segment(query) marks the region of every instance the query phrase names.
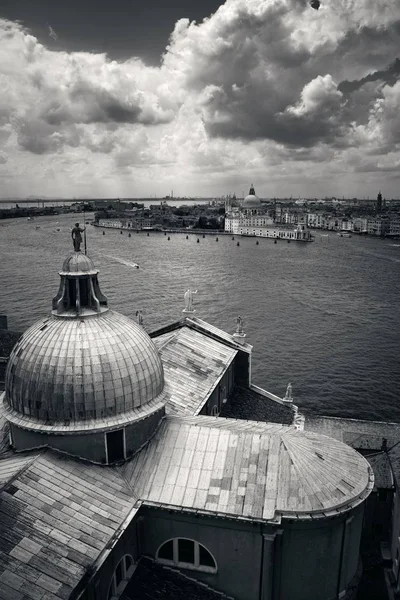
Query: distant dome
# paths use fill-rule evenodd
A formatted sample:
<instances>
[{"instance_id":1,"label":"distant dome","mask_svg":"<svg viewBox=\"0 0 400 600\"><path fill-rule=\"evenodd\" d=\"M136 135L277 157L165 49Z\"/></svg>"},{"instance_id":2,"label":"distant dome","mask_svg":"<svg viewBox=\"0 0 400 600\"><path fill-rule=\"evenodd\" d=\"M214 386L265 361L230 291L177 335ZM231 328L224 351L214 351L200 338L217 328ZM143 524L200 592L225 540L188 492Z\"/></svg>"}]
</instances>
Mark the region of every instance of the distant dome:
<instances>
[{"instance_id":1,"label":"distant dome","mask_svg":"<svg viewBox=\"0 0 400 600\"><path fill-rule=\"evenodd\" d=\"M81 273L90 274L97 274L98 270L95 268L94 264L90 258L86 255L79 252L73 252L64 260L61 272L64 273L72 273L77 274Z\"/></svg>"},{"instance_id":2,"label":"distant dome","mask_svg":"<svg viewBox=\"0 0 400 600\"><path fill-rule=\"evenodd\" d=\"M99 315L81 319L63 319L53 315L38 321L26 331L14 348L9 359L6 375L6 387L5 404L21 414L43 422L85 421L116 416L140 407L153 400L162 392L164 384L163 367L157 348L144 329L127 317L110 310Z\"/></svg>"},{"instance_id":3,"label":"distant dome","mask_svg":"<svg viewBox=\"0 0 400 600\"><path fill-rule=\"evenodd\" d=\"M261 206L261 202L259 198L255 193L254 187L252 184L249 191L249 193L244 199L242 204L243 208L256 208Z\"/></svg>"}]
</instances>

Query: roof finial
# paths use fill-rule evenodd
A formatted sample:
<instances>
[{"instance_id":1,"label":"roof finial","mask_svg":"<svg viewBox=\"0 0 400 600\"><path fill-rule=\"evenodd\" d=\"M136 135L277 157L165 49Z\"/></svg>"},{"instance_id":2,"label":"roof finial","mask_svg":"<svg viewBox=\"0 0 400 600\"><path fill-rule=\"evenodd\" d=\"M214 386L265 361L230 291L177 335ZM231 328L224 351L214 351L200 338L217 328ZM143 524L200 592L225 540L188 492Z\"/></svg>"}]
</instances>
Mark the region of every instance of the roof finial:
<instances>
[{"instance_id":1,"label":"roof finial","mask_svg":"<svg viewBox=\"0 0 400 600\"><path fill-rule=\"evenodd\" d=\"M197 290L193 290L189 288L185 293L184 296L185 303L185 307L182 312L186 314L192 314L196 311L193 307L193 295L197 293Z\"/></svg>"},{"instance_id":2,"label":"roof finial","mask_svg":"<svg viewBox=\"0 0 400 600\"><path fill-rule=\"evenodd\" d=\"M236 330L234 334L233 333L233 337L237 343L243 344L245 339L246 335L244 332L243 325L243 320L241 316L239 315L236 320Z\"/></svg>"},{"instance_id":3,"label":"roof finial","mask_svg":"<svg viewBox=\"0 0 400 600\"><path fill-rule=\"evenodd\" d=\"M253 183L252 183L250 187L249 194L250 195L254 195L254 196L256 195Z\"/></svg>"}]
</instances>

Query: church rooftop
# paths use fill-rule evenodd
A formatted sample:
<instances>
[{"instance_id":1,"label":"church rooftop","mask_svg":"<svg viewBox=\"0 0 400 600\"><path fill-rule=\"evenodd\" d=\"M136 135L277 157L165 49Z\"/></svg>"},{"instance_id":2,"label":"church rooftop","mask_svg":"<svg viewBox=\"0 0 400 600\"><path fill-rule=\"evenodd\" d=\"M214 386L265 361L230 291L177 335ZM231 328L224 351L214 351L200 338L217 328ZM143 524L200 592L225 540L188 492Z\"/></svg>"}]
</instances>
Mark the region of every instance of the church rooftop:
<instances>
[{"instance_id":1,"label":"church rooftop","mask_svg":"<svg viewBox=\"0 0 400 600\"><path fill-rule=\"evenodd\" d=\"M20 600L33 600L45 598L49 600L67 600L76 586L113 536L125 518L134 511L135 499L123 480L113 469L106 469L61 456L51 451L45 451L35 457L15 457L3 461L15 467L15 471L0 491L0 579L1 583L0 598Z\"/></svg>"},{"instance_id":2,"label":"church rooftop","mask_svg":"<svg viewBox=\"0 0 400 600\"><path fill-rule=\"evenodd\" d=\"M167 402L166 409L170 414L194 415L199 413L215 386L217 381L221 378L236 356L237 350L233 349L214 339L208 337L199 332L186 327L152 338L160 353L164 371L164 390Z\"/></svg>"},{"instance_id":3,"label":"church rooftop","mask_svg":"<svg viewBox=\"0 0 400 600\"><path fill-rule=\"evenodd\" d=\"M293 519L307 519L337 515L362 502L371 491L373 484L373 472L364 458L343 444L323 436L298 431L293 427L270 424L255 424L216 417L197 416L195 420L182 417L166 417L148 446L121 469L135 492L145 503L211 513L233 518L278 522L282 516Z\"/></svg>"}]
</instances>

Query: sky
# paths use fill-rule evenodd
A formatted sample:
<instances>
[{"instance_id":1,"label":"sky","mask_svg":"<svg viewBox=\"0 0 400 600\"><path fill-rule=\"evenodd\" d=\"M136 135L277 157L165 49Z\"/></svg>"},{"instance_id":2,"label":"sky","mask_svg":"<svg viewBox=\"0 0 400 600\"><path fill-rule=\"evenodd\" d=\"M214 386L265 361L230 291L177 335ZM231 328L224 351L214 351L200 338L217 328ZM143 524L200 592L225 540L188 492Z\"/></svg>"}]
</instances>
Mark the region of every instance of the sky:
<instances>
[{"instance_id":1,"label":"sky","mask_svg":"<svg viewBox=\"0 0 400 600\"><path fill-rule=\"evenodd\" d=\"M400 3L392 0L322 0L317 11L305 0L176 0L171 2L126 0L69 0L68 4L49 0L3 0L0 6L0 198L49 197L161 197L167 195L216 197L234 192L240 197L253 182L260 197L375 197L380 189L386 198L400 198Z\"/></svg>"}]
</instances>

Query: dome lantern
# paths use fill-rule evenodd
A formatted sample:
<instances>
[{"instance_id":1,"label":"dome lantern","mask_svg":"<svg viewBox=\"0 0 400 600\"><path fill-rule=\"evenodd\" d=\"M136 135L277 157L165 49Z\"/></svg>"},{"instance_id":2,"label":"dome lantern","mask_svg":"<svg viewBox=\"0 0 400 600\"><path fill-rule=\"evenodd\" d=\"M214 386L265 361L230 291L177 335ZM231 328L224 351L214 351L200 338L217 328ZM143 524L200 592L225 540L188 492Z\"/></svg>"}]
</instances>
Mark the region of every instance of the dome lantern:
<instances>
[{"instance_id":1,"label":"dome lantern","mask_svg":"<svg viewBox=\"0 0 400 600\"><path fill-rule=\"evenodd\" d=\"M59 290L52 303L53 315L64 317L88 316L108 310L108 304L107 299L101 292L98 281L98 271L89 257L79 252L74 252L66 258L63 264L62 269L59 273L61 280Z\"/></svg>"}]
</instances>

